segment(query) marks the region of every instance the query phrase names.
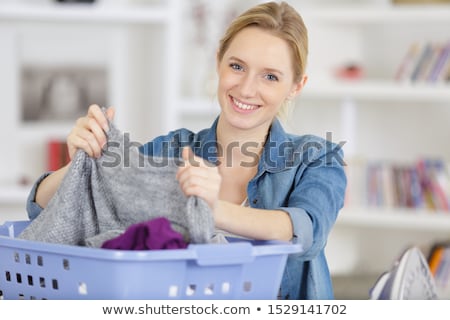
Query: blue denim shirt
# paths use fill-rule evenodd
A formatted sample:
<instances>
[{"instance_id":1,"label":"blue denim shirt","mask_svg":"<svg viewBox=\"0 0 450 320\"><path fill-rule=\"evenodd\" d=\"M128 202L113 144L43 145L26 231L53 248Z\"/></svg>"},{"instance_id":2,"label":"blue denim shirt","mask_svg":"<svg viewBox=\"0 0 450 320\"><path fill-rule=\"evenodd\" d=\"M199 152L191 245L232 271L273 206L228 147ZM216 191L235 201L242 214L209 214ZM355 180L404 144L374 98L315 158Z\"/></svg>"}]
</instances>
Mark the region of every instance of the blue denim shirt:
<instances>
[{"instance_id":1,"label":"blue denim shirt","mask_svg":"<svg viewBox=\"0 0 450 320\"><path fill-rule=\"evenodd\" d=\"M335 222L339 211L343 205L347 180L344 172L343 151L339 145L313 135L298 136L286 133L276 118L272 124L263 152L258 164L257 174L249 183L247 189L248 202L251 207L263 209L282 210L289 214L293 225L294 235L292 242L302 244L304 251L300 254L289 255L281 285L280 292L282 299L334 299L331 279L324 251L329 233ZM158 137L140 148L144 154L166 157L179 157L182 146L190 146L195 154L213 163L217 163L217 153L221 151L216 144L216 129L218 118L210 128L194 133L186 129L180 129Z\"/></svg>"},{"instance_id":2,"label":"blue denim shirt","mask_svg":"<svg viewBox=\"0 0 450 320\"><path fill-rule=\"evenodd\" d=\"M318 137L310 135L296 136L285 132L277 119L273 121L262 155L258 163L257 175L248 183L247 193L249 205L254 208L278 210L283 210L288 213L292 221L294 233L292 242L302 244L304 251L299 254L292 254L288 258L280 289L281 299L334 299L331 279L324 251L329 233L335 222L339 211L343 207L346 184L346 178L343 166L343 152L339 145ZM217 156L220 151L216 143L217 118L211 128L195 133L186 129L180 129L158 137L139 148L142 152L148 155L167 157L179 157L182 146L190 146L195 154L213 163L217 163ZM40 177L33 187L28 198L27 208L30 219L35 218L42 209L34 200L37 186L48 173Z\"/></svg>"}]
</instances>

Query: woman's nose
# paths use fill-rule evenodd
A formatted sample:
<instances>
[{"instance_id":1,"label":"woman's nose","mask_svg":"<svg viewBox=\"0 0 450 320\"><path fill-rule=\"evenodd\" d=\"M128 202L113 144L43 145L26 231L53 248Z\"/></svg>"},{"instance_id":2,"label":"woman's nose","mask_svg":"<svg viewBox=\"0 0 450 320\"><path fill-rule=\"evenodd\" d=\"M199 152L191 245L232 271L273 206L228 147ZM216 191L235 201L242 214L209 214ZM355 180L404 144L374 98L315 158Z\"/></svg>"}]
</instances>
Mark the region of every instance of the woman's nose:
<instances>
[{"instance_id":1,"label":"woman's nose","mask_svg":"<svg viewBox=\"0 0 450 320\"><path fill-rule=\"evenodd\" d=\"M243 77L241 82L240 85L240 93L242 96L247 98L256 96L257 90L257 81L254 76L248 74Z\"/></svg>"}]
</instances>

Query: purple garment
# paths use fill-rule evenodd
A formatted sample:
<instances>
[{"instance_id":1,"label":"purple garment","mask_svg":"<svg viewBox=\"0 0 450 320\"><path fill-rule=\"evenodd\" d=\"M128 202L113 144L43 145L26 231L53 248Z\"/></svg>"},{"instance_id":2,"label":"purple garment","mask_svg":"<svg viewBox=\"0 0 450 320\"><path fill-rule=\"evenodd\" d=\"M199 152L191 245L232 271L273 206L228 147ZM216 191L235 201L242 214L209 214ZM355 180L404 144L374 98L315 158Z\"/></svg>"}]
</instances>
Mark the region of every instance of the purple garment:
<instances>
[{"instance_id":1,"label":"purple garment","mask_svg":"<svg viewBox=\"0 0 450 320\"><path fill-rule=\"evenodd\" d=\"M102 248L111 249L134 250L147 250L170 249L182 249L187 247L187 244L184 240L182 234L175 231L172 228L169 220L165 217L161 217L134 224L128 227L122 235L121 235L106 241L102 244Z\"/></svg>"}]
</instances>

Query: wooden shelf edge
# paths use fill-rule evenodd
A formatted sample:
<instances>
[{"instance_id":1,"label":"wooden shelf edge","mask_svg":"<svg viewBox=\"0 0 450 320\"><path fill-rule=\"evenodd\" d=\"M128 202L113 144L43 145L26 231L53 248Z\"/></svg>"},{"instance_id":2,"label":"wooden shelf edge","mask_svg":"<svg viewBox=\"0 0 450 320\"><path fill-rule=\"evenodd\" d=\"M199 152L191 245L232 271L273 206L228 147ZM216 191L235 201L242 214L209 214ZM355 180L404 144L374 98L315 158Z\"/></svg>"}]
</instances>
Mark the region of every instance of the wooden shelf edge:
<instances>
[{"instance_id":1,"label":"wooden shelf edge","mask_svg":"<svg viewBox=\"0 0 450 320\"><path fill-rule=\"evenodd\" d=\"M434 85L417 83L418 84L397 83L393 81L376 81L365 80L361 81L331 81L323 82L319 85L313 84L306 86L299 99L316 99L347 97L353 97L362 99L383 100L396 100L413 101L423 99L429 101L449 101L450 97L450 85L446 84L438 84Z\"/></svg>"},{"instance_id":2,"label":"wooden shelf edge","mask_svg":"<svg viewBox=\"0 0 450 320\"><path fill-rule=\"evenodd\" d=\"M31 190L32 186L25 186L13 185L9 186L5 185L1 185L3 186L0 186L0 204L25 204L26 201L29 194Z\"/></svg>"},{"instance_id":3,"label":"wooden shelf edge","mask_svg":"<svg viewBox=\"0 0 450 320\"><path fill-rule=\"evenodd\" d=\"M145 7L135 6L124 6L85 4L75 4L63 5L59 4L39 5L9 4L0 5L0 20L25 21L65 22L122 23L138 23L142 24L151 23L160 23L168 20L168 10L162 6Z\"/></svg>"},{"instance_id":4,"label":"wooden shelf edge","mask_svg":"<svg viewBox=\"0 0 450 320\"><path fill-rule=\"evenodd\" d=\"M337 225L346 226L354 226L374 228L386 228L406 230L433 231L441 231L450 232L450 212L437 212L425 210L420 210L396 208L362 208L343 208L340 213L337 220Z\"/></svg>"},{"instance_id":5,"label":"wooden shelf edge","mask_svg":"<svg viewBox=\"0 0 450 320\"><path fill-rule=\"evenodd\" d=\"M311 22L318 21L322 23L339 23L350 24L355 23L364 24L397 23L435 22L450 22L450 5L337 5L326 8L312 5L313 6L297 6L302 15Z\"/></svg>"}]
</instances>

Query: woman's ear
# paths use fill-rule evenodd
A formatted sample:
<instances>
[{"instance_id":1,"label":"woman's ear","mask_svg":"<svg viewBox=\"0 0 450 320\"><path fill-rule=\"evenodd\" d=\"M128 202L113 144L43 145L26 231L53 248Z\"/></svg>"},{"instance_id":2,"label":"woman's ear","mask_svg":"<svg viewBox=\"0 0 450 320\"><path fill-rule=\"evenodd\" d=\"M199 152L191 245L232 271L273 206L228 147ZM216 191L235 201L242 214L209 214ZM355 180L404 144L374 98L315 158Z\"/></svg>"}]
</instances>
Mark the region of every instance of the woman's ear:
<instances>
[{"instance_id":1,"label":"woman's ear","mask_svg":"<svg viewBox=\"0 0 450 320\"><path fill-rule=\"evenodd\" d=\"M305 76L302 76L301 80L299 81L294 84L290 94L288 98L292 100L294 98L300 93L306 84L308 80L308 76L307 75L303 75Z\"/></svg>"}]
</instances>

